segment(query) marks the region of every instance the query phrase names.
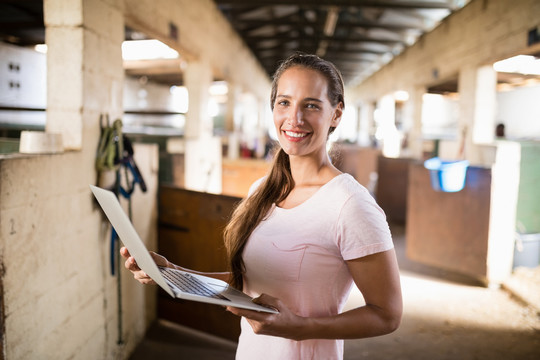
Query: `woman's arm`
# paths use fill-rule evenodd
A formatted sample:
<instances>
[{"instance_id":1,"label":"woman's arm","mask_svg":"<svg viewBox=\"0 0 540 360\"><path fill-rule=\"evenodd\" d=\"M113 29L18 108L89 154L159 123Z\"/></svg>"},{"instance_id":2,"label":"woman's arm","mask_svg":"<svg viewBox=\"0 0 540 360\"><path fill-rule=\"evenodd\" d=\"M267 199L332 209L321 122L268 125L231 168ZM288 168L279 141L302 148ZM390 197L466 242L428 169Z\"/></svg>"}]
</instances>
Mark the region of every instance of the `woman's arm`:
<instances>
[{"instance_id":1,"label":"woman's arm","mask_svg":"<svg viewBox=\"0 0 540 360\"><path fill-rule=\"evenodd\" d=\"M279 314L265 314L233 308L227 308L233 313L247 318L255 333L284 337L296 340L315 339L346 339L372 337L389 333L397 329L400 323L402 314L402 300L399 273L394 249L348 261L348 267L356 285L364 297L366 305L334 316L315 318L300 317L288 310L280 300L267 295L257 298L257 302L277 308L280 312Z\"/></svg>"},{"instance_id":2,"label":"woman's arm","mask_svg":"<svg viewBox=\"0 0 540 360\"><path fill-rule=\"evenodd\" d=\"M383 335L395 331L400 325L402 314L402 298L398 266L394 249L353 260L347 262L351 274L357 287L363 295L366 305L343 313L333 318L316 318L310 319L310 328L314 337L326 334L332 334L332 338L362 338Z\"/></svg>"},{"instance_id":3,"label":"woman's arm","mask_svg":"<svg viewBox=\"0 0 540 360\"><path fill-rule=\"evenodd\" d=\"M184 268L170 262L163 256L156 253L149 251L154 261L158 266L167 267L180 270L185 271L192 273L211 277L228 282L230 276L230 272L200 272L189 269ZM120 250L121 255L125 258L125 267L132 272L134 278L143 284L155 284L155 282L143 271L139 268L135 260L129 253L128 249L123 246Z\"/></svg>"}]
</instances>

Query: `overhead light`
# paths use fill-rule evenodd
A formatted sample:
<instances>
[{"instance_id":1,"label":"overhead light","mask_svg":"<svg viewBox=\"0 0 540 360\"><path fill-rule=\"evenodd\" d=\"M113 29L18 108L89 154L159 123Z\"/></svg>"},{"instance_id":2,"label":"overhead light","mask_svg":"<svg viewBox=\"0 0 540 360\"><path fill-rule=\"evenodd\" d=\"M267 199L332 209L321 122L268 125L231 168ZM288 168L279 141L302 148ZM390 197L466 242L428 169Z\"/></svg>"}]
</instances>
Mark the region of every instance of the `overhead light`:
<instances>
[{"instance_id":1,"label":"overhead light","mask_svg":"<svg viewBox=\"0 0 540 360\"><path fill-rule=\"evenodd\" d=\"M321 40L321 43L320 41L319 46L316 52L316 55L320 57L324 57L326 54L327 49L328 45L328 41L326 40Z\"/></svg>"},{"instance_id":2,"label":"overhead light","mask_svg":"<svg viewBox=\"0 0 540 360\"><path fill-rule=\"evenodd\" d=\"M519 55L501 61L495 62L493 66L494 70L498 72L512 73L516 73L528 75L540 75L540 60L533 56L527 55Z\"/></svg>"},{"instance_id":3,"label":"overhead light","mask_svg":"<svg viewBox=\"0 0 540 360\"><path fill-rule=\"evenodd\" d=\"M326 36L332 36L334 33L338 18L338 7L334 6L330 6L332 7L329 7L324 27L323 31Z\"/></svg>"},{"instance_id":4,"label":"overhead light","mask_svg":"<svg viewBox=\"0 0 540 360\"><path fill-rule=\"evenodd\" d=\"M228 86L226 82L224 81L216 81L210 86L209 91L210 95L214 96L227 95L228 93Z\"/></svg>"},{"instance_id":5,"label":"overhead light","mask_svg":"<svg viewBox=\"0 0 540 360\"><path fill-rule=\"evenodd\" d=\"M174 59L179 58L178 52L158 40L152 39L150 40L136 40L124 41L122 44L122 56L124 60L142 60L165 59Z\"/></svg>"},{"instance_id":6,"label":"overhead light","mask_svg":"<svg viewBox=\"0 0 540 360\"><path fill-rule=\"evenodd\" d=\"M397 90L399 91L395 91L394 94L395 101L401 102L405 102L408 101L409 97L409 95L407 91L401 90Z\"/></svg>"},{"instance_id":7,"label":"overhead light","mask_svg":"<svg viewBox=\"0 0 540 360\"><path fill-rule=\"evenodd\" d=\"M47 53L47 45L45 44L38 44L34 46L34 50L40 53L45 54Z\"/></svg>"},{"instance_id":8,"label":"overhead light","mask_svg":"<svg viewBox=\"0 0 540 360\"><path fill-rule=\"evenodd\" d=\"M323 30L325 36L329 37L333 36L337 22L339 13L338 14L339 8L335 6L328 7L327 15ZM315 55L322 57L326 55L328 44L328 40L321 40Z\"/></svg>"}]
</instances>

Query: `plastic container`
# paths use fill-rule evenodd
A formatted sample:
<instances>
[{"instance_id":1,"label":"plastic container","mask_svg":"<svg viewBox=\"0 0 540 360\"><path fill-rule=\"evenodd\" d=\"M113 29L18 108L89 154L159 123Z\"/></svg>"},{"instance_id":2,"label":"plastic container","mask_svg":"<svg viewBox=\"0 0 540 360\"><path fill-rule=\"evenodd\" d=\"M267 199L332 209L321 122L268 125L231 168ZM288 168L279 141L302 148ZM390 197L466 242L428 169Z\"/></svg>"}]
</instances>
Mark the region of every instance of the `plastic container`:
<instances>
[{"instance_id":1,"label":"plastic container","mask_svg":"<svg viewBox=\"0 0 540 360\"><path fill-rule=\"evenodd\" d=\"M513 268L519 267L523 267L534 268L540 265L540 233L516 233L516 239L514 251L514 263Z\"/></svg>"},{"instance_id":2,"label":"plastic container","mask_svg":"<svg viewBox=\"0 0 540 360\"><path fill-rule=\"evenodd\" d=\"M457 192L462 190L465 186L466 174L469 162L465 160L451 161L444 161L437 157L426 160L424 163L424 167L430 171L430 177L432 188L437 191L448 192Z\"/></svg>"}]
</instances>

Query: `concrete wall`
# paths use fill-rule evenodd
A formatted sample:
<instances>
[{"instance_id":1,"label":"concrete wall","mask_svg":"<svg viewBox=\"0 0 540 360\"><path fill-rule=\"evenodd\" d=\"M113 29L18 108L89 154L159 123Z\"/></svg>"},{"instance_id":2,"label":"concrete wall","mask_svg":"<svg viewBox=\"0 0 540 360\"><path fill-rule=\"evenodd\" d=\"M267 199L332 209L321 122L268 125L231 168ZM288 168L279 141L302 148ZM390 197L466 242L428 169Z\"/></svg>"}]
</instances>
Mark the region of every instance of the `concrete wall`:
<instances>
[{"instance_id":1,"label":"concrete wall","mask_svg":"<svg viewBox=\"0 0 540 360\"><path fill-rule=\"evenodd\" d=\"M351 89L349 97L363 104L372 104L386 95L390 95L399 90L406 90L411 97L407 103L404 122L406 124L413 155L417 157L421 156L421 97L428 87L444 83L450 80L458 82L458 90L460 94L459 109L459 136L463 136L463 130L467 130L465 145L466 154L469 160L483 166L491 160L482 155L482 150L477 148L476 144L489 142L493 137L496 119L495 80L491 65L496 61L526 52L538 52L540 48L538 44L531 47L527 46L528 32L539 25L540 2L533 0L472 0L469 4L448 17L434 30L420 38L415 44L359 85Z\"/></svg>"},{"instance_id":2,"label":"concrete wall","mask_svg":"<svg viewBox=\"0 0 540 360\"><path fill-rule=\"evenodd\" d=\"M220 12L212 0L124 0L126 24L164 42L176 50L189 61L201 61L208 62L211 66L215 76L230 81L244 91L252 93L259 99L269 99L270 89L270 83L268 77L253 55ZM178 35L176 39L170 36L170 27L171 23L178 28Z\"/></svg>"},{"instance_id":3,"label":"concrete wall","mask_svg":"<svg viewBox=\"0 0 540 360\"><path fill-rule=\"evenodd\" d=\"M1 335L3 343L1 359L125 359L141 339L150 321L155 318L155 287L142 287L124 270L121 277L122 301L122 333L120 337L117 299L117 277L110 276L108 227L94 201L87 185L96 183L94 159L99 137L99 113L109 113L112 120L123 115L122 93L124 76L120 48L124 35L124 17L129 25L158 38L167 38L170 21L178 26L179 40L166 42L189 55L189 60L212 64L215 76L218 72L248 89L262 89L268 82L268 78L221 17L212 1L142 0L44 0L48 47L47 132L60 132L63 136L66 153L53 155L16 155L0 158L0 264L5 316ZM144 196L138 189L133 198L134 222L140 235L152 250L156 245L156 202L158 150L156 145L140 145L135 148L136 159L150 190Z\"/></svg>"},{"instance_id":4,"label":"concrete wall","mask_svg":"<svg viewBox=\"0 0 540 360\"><path fill-rule=\"evenodd\" d=\"M118 346L117 279L111 275L109 261L110 229L93 200L87 184L95 183L95 173L93 167L93 150L56 155L43 155L0 160L0 254L3 267L3 281L5 316L5 359L93 359L123 358L143 335L149 320L155 317L155 308L152 304L154 289L137 286L126 272L122 273L123 321L123 339L126 346ZM137 158L150 190L143 196L139 188L134 198L134 220L137 230L150 248L156 249L156 201L158 152L155 145L139 145L136 149Z\"/></svg>"},{"instance_id":5,"label":"concrete wall","mask_svg":"<svg viewBox=\"0 0 540 360\"><path fill-rule=\"evenodd\" d=\"M527 32L539 25L540 3L535 0L472 0L469 4L450 16L431 32L420 38L415 45L407 49L387 65L355 88L353 98L373 101L397 90L405 90L419 86L424 87L434 85L457 76L463 68L485 65L518 54L527 48Z\"/></svg>"}]
</instances>

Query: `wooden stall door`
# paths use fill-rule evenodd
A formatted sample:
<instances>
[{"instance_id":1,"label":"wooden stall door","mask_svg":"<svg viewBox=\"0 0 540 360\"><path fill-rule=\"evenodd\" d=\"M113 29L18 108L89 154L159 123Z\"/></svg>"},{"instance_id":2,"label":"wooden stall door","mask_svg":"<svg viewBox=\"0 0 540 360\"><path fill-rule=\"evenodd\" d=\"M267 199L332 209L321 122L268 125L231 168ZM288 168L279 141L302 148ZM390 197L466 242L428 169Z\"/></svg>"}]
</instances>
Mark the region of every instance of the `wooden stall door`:
<instances>
[{"instance_id":1,"label":"wooden stall door","mask_svg":"<svg viewBox=\"0 0 540 360\"><path fill-rule=\"evenodd\" d=\"M408 206L406 229L407 256L412 260L428 265L469 276L482 282L486 282L487 272L491 182L491 170L474 167L468 168L465 188L459 192L453 193L438 192L432 189L429 173L421 163L415 163L410 165L409 178Z\"/></svg>"},{"instance_id":2,"label":"wooden stall door","mask_svg":"<svg viewBox=\"0 0 540 360\"><path fill-rule=\"evenodd\" d=\"M201 271L213 272L227 270L226 256L222 234L235 205L239 202L241 198L192 191L168 186L161 186L159 193L159 233L158 243L159 253L163 254L168 260L183 267ZM160 290L158 301L158 316L162 318L202 331L231 340L237 341L240 331L239 318L227 312L220 306L189 301L174 299Z\"/></svg>"},{"instance_id":3,"label":"wooden stall door","mask_svg":"<svg viewBox=\"0 0 540 360\"><path fill-rule=\"evenodd\" d=\"M378 180L376 192L376 198L377 202L385 212L389 221L399 223L405 225L407 213L407 202L409 170L409 165L412 160L407 158L388 158L381 155L378 158Z\"/></svg>"}]
</instances>

